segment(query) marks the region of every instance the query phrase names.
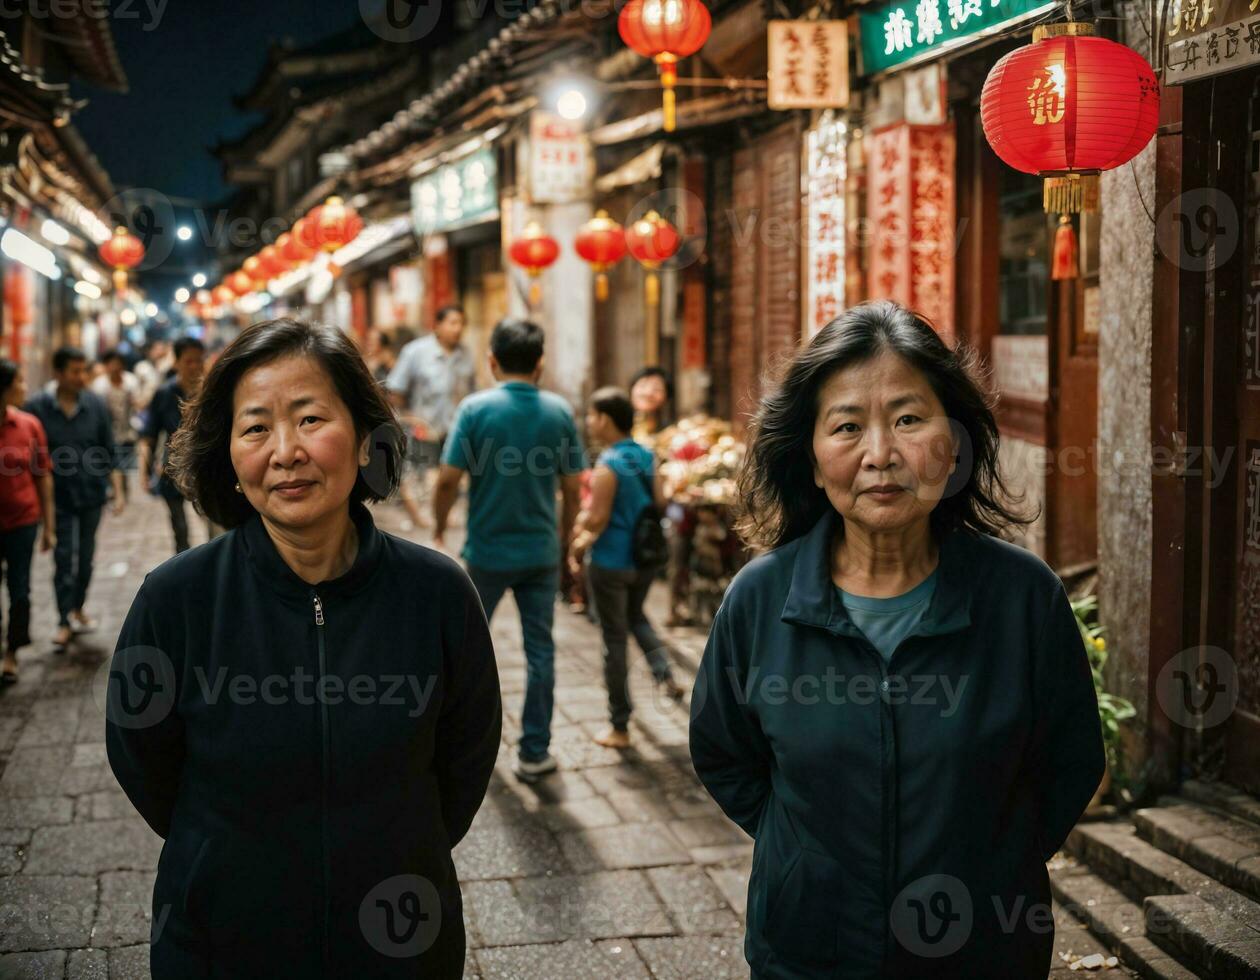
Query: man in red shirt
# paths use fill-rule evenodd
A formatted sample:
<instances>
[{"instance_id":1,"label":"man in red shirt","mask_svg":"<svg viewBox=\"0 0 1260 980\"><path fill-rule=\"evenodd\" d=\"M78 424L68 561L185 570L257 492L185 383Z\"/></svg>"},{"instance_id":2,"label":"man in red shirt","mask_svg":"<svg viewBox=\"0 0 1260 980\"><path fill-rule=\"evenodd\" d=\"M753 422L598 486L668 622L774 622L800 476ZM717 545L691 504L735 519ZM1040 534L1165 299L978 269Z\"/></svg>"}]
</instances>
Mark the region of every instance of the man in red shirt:
<instances>
[{"instance_id":1,"label":"man in red shirt","mask_svg":"<svg viewBox=\"0 0 1260 980\"><path fill-rule=\"evenodd\" d=\"M10 601L7 642L0 668L0 683L11 684L18 680L17 650L30 643L30 569L35 541L42 521L42 552L54 547L53 487L45 432L38 418L16 407L25 402L27 394L22 367L6 359L0 359L0 466L0 577L7 576Z\"/></svg>"}]
</instances>

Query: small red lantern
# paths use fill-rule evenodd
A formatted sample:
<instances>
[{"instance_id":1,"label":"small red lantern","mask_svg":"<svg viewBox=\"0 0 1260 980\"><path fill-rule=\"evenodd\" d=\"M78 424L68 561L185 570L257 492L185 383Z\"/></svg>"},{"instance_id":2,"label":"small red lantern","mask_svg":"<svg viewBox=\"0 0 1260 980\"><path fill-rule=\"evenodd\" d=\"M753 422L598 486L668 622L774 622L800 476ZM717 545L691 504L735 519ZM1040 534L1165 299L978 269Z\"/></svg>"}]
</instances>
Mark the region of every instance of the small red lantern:
<instances>
[{"instance_id":1,"label":"small red lantern","mask_svg":"<svg viewBox=\"0 0 1260 980\"><path fill-rule=\"evenodd\" d=\"M316 250L310 248L305 245L302 237L305 233L306 219L302 218L296 222L291 232L287 232L281 235L276 243L282 257L287 262L295 266L307 262L315 256Z\"/></svg>"},{"instance_id":2,"label":"small red lantern","mask_svg":"<svg viewBox=\"0 0 1260 980\"><path fill-rule=\"evenodd\" d=\"M228 277L226 281L228 288L232 290L236 297L242 297L249 294L254 291L255 287L252 278L243 269L235 272Z\"/></svg>"},{"instance_id":3,"label":"small red lantern","mask_svg":"<svg viewBox=\"0 0 1260 980\"><path fill-rule=\"evenodd\" d=\"M533 281L530 292L530 305L537 305L540 298L540 287L537 280L543 271L555 262L559 254L559 245L556 240L547 234L537 222L529 222L520 237L513 241L509 247L509 256L513 262L525 269Z\"/></svg>"},{"instance_id":4,"label":"small red lantern","mask_svg":"<svg viewBox=\"0 0 1260 980\"><path fill-rule=\"evenodd\" d=\"M606 211L601 210L580 229L575 242L575 248L579 256L592 265L596 275L596 294L599 301L607 300L608 295L608 282L607 271L627 254L626 232L621 225L610 218Z\"/></svg>"},{"instance_id":5,"label":"small red lantern","mask_svg":"<svg viewBox=\"0 0 1260 980\"><path fill-rule=\"evenodd\" d=\"M289 266L281 254L277 243L263 248L258 257L261 266L268 279L274 279L288 271Z\"/></svg>"},{"instance_id":6,"label":"small red lantern","mask_svg":"<svg viewBox=\"0 0 1260 980\"><path fill-rule=\"evenodd\" d=\"M335 196L329 198L324 204L312 210L305 219L306 223L299 233L302 244L316 252L320 251L334 253L355 239L363 229L365 223L354 209L347 206L341 198Z\"/></svg>"},{"instance_id":7,"label":"small red lantern","mask_svg":"<svg viewBox=\"0 0 1260 980\"><path fill-rule=\"evenodd\" d=\"M114 268L113 280L116 291L121 292L127 287L128 272L140 264L144 260L145 252L143 244L124 227L120 226L115 229L112 237L100 246L99 253L103 261Z\"/></svg>"},{"instance_id":8,"label":"small red lantern","mask_svg":"<svg viewBox=\"0 0 1260 980\"><path fill-rule=\"evenodd\" d=\"M262 262L258 256L251 256L245 260L242 266L242 271L251 281L255 290L260 291L265 289L269 280L269 276Z\"/></svg>"},{"instance_id":9,"label":"small red lantern","mask_svg":"<svg viewBox=\"0 0 1260 980\"><path fill-rule=\"evenodd\" d=\"M681 246L681 238L674 226L653 210L632 224L625 232L626 243L629 253L648 270L646 285L648 305L655 306L659 301L659 281L656 273L662 263L675 255Z\"/></svg>"},{"instance_id":10,"label":"small red lantern","mask_svg":"<svg viewBox=\"0 0 1260 980\"><path fill-rule=\"evenodd\" d=\"M677 81L677 62L699 51L709 37L712 25L711 15L701 0L629 0L619 15L618 28L623 41L637 53L656 62L663 86L664 130L674 131L676 114L674 87Z\"/></svg>"},{"instance_id":11,"label":"small red lantern","mask_svg":"<svg viewBox=\"0 0 1260 980\"><path fill-rule=\"evenodd\" d=\"M225 284L221 284L212 291L213 305L220 307L226 307L231 305L238 296L233 289Z\"/></svg>"}]
</instances>

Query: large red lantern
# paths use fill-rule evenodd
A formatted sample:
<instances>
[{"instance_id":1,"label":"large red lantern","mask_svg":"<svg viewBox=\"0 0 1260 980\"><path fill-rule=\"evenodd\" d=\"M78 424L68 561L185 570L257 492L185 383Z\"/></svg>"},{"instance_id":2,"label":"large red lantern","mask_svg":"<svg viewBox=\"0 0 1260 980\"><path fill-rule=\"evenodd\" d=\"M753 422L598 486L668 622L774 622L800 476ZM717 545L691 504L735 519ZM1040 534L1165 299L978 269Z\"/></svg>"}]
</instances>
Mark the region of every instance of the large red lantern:
<instances>
[{"instance_id":1,"label":"large red lantern","mask_svg":"<svg viewBox=\"0 0 1260 980\"><path fill-rule=\"evenodd\" d=\"M317 252L305 244L302 237L305 233L306 219L302 218L296 222L291 232L284 233L277 240L277 246L283 259L290 264L295 266L306 262L313 258Z\"/></svg>"},{"instance_id":2,"label":"large red lantern","mask_svg":"<svg viewBox=\"0 0 1260 980\"><path fill-rule=\"evenodd\" d=\"M145 252L143 244L124 227L120 226L115 229L112 237L100 246L99 253L103 261L114 268L113 280L116 291L121 292L126 288L128 272L140 264L144 260Z\"/></svg>"},{"instance_id":3,"label":"large red lantern","mask_svg":"<svg viewBox=\"0 0 1260 980\"><path fill-rule=\"evenodd\" d=\"M675 88L678 61L699 51L709 36L712 26L711 15L701 0L629 0L619 15L618 28L623 41L637 53L656 62L663 87L664 129L672 132L675 127Z\"/></svg>"},{"instance_id":4,"label":"large red lantern","mask_svg":"<svg viewBox=\"0 0 1260 980\"><path fill-rule=\"evenodd\" d=\"M253 278L242 269L231 274L226 280L226 284L237 297L243 297L253 292L255 288Z\"/></svg>"},{"instance_id":5,"label":"large red lantern","mask_svg":"<svg viewBox=\"0 0 1260 980\"><path fill-rule=\"evenodd\" d=\"M580 257L591 264L596 274L596 294L598 300L602 301L608 298L608 282L607 271L627 254L626 232L621 225L609 217L606 211L601 210L580 229L575 242L575 249Z\"/></svg>"},{"instance_id":6,"label":"large red lantern","mask_svg":"<svg viewBox=\"0 0 1260 980\"><path fill-rule=\"evenodd\" d=\"M531 305L537 305L540 298L540 287L537 280L543 271L555 262L559 254L559 244L543 230L538 222L529 222L522 234L509 245L509 256L512 261L526 270L532 281L530 296Z\"/></svg>"},{"instance_id":7,"label":"large red lantern","mask_svg":"<svg viewBox=\"0 0 1260 980\"><path fill-rule=\"evenodd\" d=\"M325 204L312 210L306 217L305 224L299 233L302 244L316 252L334 253L355 239L363 229L364 223L360 216L339 197L329 197Z\"/></svg>"},{"instance_id":8,"label":"large red lantern","mask_svg":"<svg viewBox=\"0 0 1260 980\"><path fill-rule=\"evenodd\" d=\"M1127 46L1094 36L1093 24L1072 22L1041 26L1034 31L1032 44L1007 54L991 70L982 91L981 113L984 132L995 153L1013 169L1045 177L1044 202L1047 213L1098 210L1100 172L1122 166L1145 147L1157 130L1159 107L1159 83L1147 60Z\"/></svg>"}]
</instances>

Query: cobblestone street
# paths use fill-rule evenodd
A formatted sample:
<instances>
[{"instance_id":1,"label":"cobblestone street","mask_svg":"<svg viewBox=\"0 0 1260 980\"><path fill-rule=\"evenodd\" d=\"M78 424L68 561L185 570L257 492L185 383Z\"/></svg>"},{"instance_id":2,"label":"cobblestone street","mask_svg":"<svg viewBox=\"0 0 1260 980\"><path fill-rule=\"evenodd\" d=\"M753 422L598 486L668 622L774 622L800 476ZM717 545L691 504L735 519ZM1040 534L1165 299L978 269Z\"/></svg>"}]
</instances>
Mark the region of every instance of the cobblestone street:
<instances>
[{"instance_id":1,"label":"cobblestone street","mask_svg":"<svg viewBox=\"0 0 1260 980\"><path fill-rule=\"evenodd\" d=\"M454 856L463 886L469 945L466 976L486 978L644 978L706 980L749 975L742 953L742 927L752 842L724 818L698 784L687 759L687 708L655 697L643 658L634 662L634 749L621 753L594 745L590 737L607 722L598 631L588 620L561 607L557 613L557 696L552 748L562 770L530 787L509 773L525 676L515 604L507 600L493 623L504 701L504 736L499 762L483 809ZM64 657L52 654L51 558L36 556L34 646L23 652L21 683L0 695L0 977L147 978L150 895L160 844L115 785L103 748L104 720L90 692L143 575L169 554L170 532L161 502L148 498L133 503L123 518L104 517L89 608L101 627ZM1102 951L1073 919L1057 910L1059 950L1078 955ZM704 641L697 631L674 631L680 678L689 688ZM377 507L378 524L398 532L401 511ZM655 597L658 623L664 619L664 595ZM194 520L194 543L204 539L204 525ZM1058 956L1053 977L1068 973Z\"/></svg>"}]
</instances>

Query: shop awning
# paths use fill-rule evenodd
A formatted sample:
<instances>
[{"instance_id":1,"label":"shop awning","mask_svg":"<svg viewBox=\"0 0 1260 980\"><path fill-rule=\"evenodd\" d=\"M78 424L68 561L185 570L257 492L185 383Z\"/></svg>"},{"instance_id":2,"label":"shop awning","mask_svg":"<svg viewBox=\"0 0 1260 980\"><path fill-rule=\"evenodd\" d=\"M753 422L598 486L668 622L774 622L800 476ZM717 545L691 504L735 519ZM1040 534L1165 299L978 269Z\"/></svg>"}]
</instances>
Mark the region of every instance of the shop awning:
<instances>
[{"instance_id":1,"label":"shop awning","mask_svg":"<svg viewBox=\"0 0 1260 980\"><path fill-rule=\"evenodd\" d=\"M665 148L665 142L658 142L595 181L595 190L602 194L607 194L619 188L634 185L659 178L662 172L662 160Z\"/></svg>"}]
</instances>

